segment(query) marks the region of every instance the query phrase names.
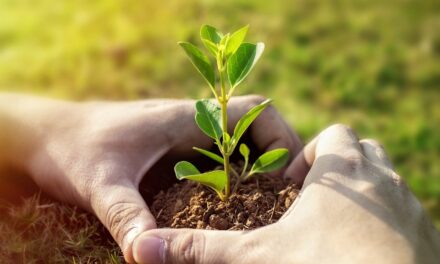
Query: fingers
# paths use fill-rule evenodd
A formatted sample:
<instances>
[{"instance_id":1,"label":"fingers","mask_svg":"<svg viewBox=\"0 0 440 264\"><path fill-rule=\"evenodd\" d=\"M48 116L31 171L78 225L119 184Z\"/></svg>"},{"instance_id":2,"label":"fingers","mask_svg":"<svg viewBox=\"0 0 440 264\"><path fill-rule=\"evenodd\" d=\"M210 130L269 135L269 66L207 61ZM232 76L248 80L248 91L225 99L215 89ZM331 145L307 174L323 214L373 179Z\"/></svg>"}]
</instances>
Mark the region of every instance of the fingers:
<instances>
[{"instance_id":1,"label":"fingers","mask_svg":"<svg viewBox=\"0 0 440 264\"><path fill-rule=\"evenodd\" d=\"M323 165L326 165L334 170L339 166L342 166L348 162L354 163L359 162L366 158L374 164L387 167L391 169L394 167L388 158L384 149L377 141L370 139L365 139L358 141L357 136L353 130L346 126L338 124L331 126L323 131L318 136L305 146L303 150L288 167L285 174L285 178L290 178L295 184L302 185L312 166L320 157L328 156Z\"/></svg>"},{"instance_id":2,"label":"fingers","mask_svg":"<svg viewBox=\"0 0 440 264\"><path fill-rule=\"evenodd\" d=\"M341 124L337 124L331 126L325 130L320 134L318 139L314 147L312 146L305 149L306 153L305 154L307 162L311 165L316 159L322 156L332 154L336 154L352 158L352 156L361 155L362 151L358 141L358 138L354 131L349 127Z\"/></svg>"},{"instance_id":3,"label":"fingers","mask_svg":"<svg viewBox=\"0 0 440 264\"><path fill-rule=\"evenodd\" d=\"M377 142L376 140L370 139L364 139L359 141L363 151L365 157L375 164L380 165L393 169L393 166L386 153L382 145Z\"/></svg>"},{"instance_id":4,"label":"fingers","mask_svg":"<svg viewBox=\"0 0 440 264\"><path fill-rule=\"evenodd\" d=\"M204 230L180 229L156 229L144 233L137 237L133 245L133 255L136 263L201 263L237 263L233 260L237 255L239 246L244 240L239 237L241 232L232 231L226 232L222 231Z\"/></svg>"},{"instance_id":5,"label":"fingers","mask_svg":"<svg viewBox=\"0 0 440 264\"><path fill-rule=\"evenodd\" d=\"M301 151L295 158L285 171L284 176L285 179L289 180L298 186L302 186L304 180L310 169L310 166L305 157L304 152L305 151ZM306 145L307 148L311 145Z\"/></svg>"},{"instance_id":6,"label":"fingers","mask_svg":"<svg viewBox=\"0 0 440 264\"><path fill-rule=\"evenodd\" d=\"M288 167L285 174L285 178L290 178L295 184L302 185L311 167L318 158L328 155L339 156L349 160L358 159L362 157L362 151L357 136L352 129L344 125L338 124L331 126L323 131L318 136L305 146L303 150Z\"/></svg>"},{"instance_id":7,"label":"fingers","mask_svg":"<svg viewBox=\"0 0 440 264\"><path fill-rule=\"evenodd\" d=\"M134 239L141 233L150 229L156 228L155 220L135 186L128 185L126 186L120 185L101 186L92 196L92 206L97 216L110 232L122 250L125 258L127 262L133 263L132 244Z\"/></svg>"},{"instance_id":8,"label":"fingers","mask_svg":"<svg viewBox=\"0 0 440 264\"><path fill-rule=\"evenodd\" d=\"M294 160L287 169L284 177L289 178L297 185L301 186L306 176L309 171L312 164L315 159L315 151L317 142L319 137L315 137L310 143L306 145L300 153L296 156Z\"/></svg>"}]
</instances>

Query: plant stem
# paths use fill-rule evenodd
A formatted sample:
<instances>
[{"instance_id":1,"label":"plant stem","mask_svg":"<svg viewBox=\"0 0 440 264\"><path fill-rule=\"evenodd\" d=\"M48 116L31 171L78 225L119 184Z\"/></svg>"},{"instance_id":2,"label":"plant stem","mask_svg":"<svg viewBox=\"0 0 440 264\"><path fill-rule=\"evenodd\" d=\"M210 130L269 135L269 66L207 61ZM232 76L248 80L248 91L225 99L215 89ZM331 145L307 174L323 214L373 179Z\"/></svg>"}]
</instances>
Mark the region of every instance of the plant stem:
<instances>
[{"instance_id":1,"label":"plant stem","mask_svg":"<svg viewBox=\"0 0 440 264\"><path fill-rule=\"evenodd\" d=\"M222 129L223 135L227 134L228 129L227 126L228 118L227 113L227 109L228 97L226 92L224 70L223 63L219 63L219 71L221 86L221 95L220 99L222 124ZM229 152L228 148L229 142L227 142L224 136L223 137L223 142L222 146L223 150L222 152L224 157L224 169L227 179L225 189L225 197L228 198L230 194L230 173Z\"/></svg>"},{"instance_id":2,"label":"plant stem","mask_svg":"<svg viewBox=\"0 0 440 264\"><path fill-rule=\"evenodd\" d=\"M237 190L242 181L244 181L246 178L244 176L246 172L248 165L249 160L248 156L247 159L245 156L245 162L243 168L243 169L240 176L238 177L237 178L236 184L235 185L233 189L234 194Z\"/></svg>"},{"instance_id":3,"label":"plant stem","mask_svg":"<svg viewBox=\"0 0 440 264\"><path fill-rule=\"evenodd\" d=\"M229 155L225 155L224 160L224 169L227 176L227 179L225 189L225 197L228 198L230 194L230 168L229 159Z\"/></svg>"},{"instance_id":4,"label":"plant stem","mask_svg":"<svg viewBox=\"0 0 440 264\"><path fill-rule=\"evenodd\" d=\"M227 97L225 84L224 77L224 70L222 69L220 69L220 73L221 89L221 98L220 102L222 114L222 129L224 133L226 132L227 134L227 124L228 120L227 113L227 107L228 99Z\"/></svg>"},{"instance_id":5,"label":"plant stem","mask_svg":"<svg viewBox=\"0 0 440 264\"><path fill-rule=\"evenodd\" d=\"M249 158L245 158L245 164L244 164L242 172L239 178L242 179L244 179L244 176L246 172L248 164Z\"/></svg>"}]
</instances>

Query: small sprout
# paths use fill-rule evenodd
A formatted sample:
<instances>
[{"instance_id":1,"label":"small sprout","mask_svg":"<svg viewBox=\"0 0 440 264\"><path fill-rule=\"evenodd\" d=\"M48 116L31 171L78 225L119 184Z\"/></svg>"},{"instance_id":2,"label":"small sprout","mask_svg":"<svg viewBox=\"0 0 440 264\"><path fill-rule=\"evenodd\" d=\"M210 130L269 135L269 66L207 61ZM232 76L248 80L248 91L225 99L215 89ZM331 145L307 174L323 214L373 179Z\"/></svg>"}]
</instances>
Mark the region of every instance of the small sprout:
<instances>
[{"instance_id":1,"label":"small sprout","mask_svg":"<svg viewBox=\"0 0 440 264\"><path fill-rule=\"evenodd\" d=\"M246 144L242 143L239 148L240 153L241 153L245 160L247 160L249 157L250 151Z\"/></svg>"},{"instance_id":2,"label":"small sprout","mask_svg":"<svg viewBox=\"0 0 440 264\"><path fill-rule=\"evenodd\" d=\"M248 172L250 150L244 143L240 144L239 150L244 159L244 167L240 174L230 167L229 160L244 133L252 123L271 102L270 98L249 110L238 122L232 135L228 135L228 125L227 105L236 87L246 78L261 56L264 50L264 43L255 44L243 42L250 26L245 26L231 34L223 34L215 28L209 25L202 25L200 32L200 37L204 46L214 58L216 63L212 64L210 60L199 48L188 42L177 43L182 47L192 63L208 84L217 102L205 99L196 101L196 114L195 119L196 123L203 132L214 140L219 149L221 156L210 151L195 147L193 149L223 165L224 170L218 170L202 173L192 164L186 161L181 161L175 165L176 176L179 180L186 179L196 181L213 189L224 202L230 195L230 176L232 172L237 178L234 191L238 188L239 184L256 174L273 171L282 168L287 162L289 157L287 149L278 149L270 151L260 156ZM216 74L213 65L217 66L218 88L216 82Z\"/></svg>"},{"instance_id":3,"label":"small sprout","mask_svg":"<svg viewBox=\"0 0 440 264\"><path fill-rule=\"evenodd\" d=\"M242 143L239 148L240 153L241 153L244 158L245 162L240 178L240 179L244 179L244 175L246 172L249 160L249 157L250 151L246 144Z\"/></svg>"},{"instance_id":4,"label":"small sprout","mask_svg":"<svg viewBox=\"0 0 440 264\"><path fill-rule=\"evenodd\" d=\"M267 152L262 155L256 160L247 176L244 179L246 180L255 174L260 173L265 173L277 170L285 166L288 161L289 157L288 150L284 148L280 148Z\"/></svg>"}]
</instances>

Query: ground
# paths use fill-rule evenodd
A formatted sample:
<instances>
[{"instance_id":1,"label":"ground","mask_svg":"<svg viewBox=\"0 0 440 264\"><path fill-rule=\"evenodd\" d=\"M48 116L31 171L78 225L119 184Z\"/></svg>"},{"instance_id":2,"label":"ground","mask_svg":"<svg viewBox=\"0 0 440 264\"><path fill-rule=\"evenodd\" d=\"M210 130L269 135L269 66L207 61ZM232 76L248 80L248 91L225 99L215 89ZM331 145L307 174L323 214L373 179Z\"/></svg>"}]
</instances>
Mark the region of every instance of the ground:
<instances>
[{"instance_id":1,"label":"ground","mask_svg":"<svg viewBox=\"0 0 440 264\"><path fill-rule=\"evenodd\" d=\"M198 29L202 23L209 23L229 31L250 23L249 40L266 42L266 51L256 68L237 94L259 93L274 99L274 104L305 141L332 123L346 123L358 131L361 138L377 138L387 149L398 173L404 178L440 228L440 116L440 2L435 0L381 1L325 1L205 0L135 1L56 1L2 0L0 4L0 91L20 91L66 99L133 99L163 97L194 98L209 96L209 90L189 63L175 42L180 40L197 41ZM82 244L74 244L66 254L62 245L65 237L58 237L61 232L44 232L44 227L33 230L32 245L19 238L15 244L18 249L26 248L26 261L31 262L41 256L53 257L55 251L67 261L76 255L78 262L86 262L87 255L108 262L118 254L110 247L95 246L95 236L80 237L82 232L103 228L91 217L91 222L82 222L77 225L56 226L69 234L77 234L90 249L85 250ZM30 224L48 221L54 225L62 224L63 212L71 212L74 218L83 214L50 201L52 210L48 217L36 203L28 203L23 207L8 207L11 212L26 210L32 215ZM18 238L23 234L10 223L22 220L14 213L1 216L0 238Z\"/></svg>"},{"instance_id":2,"label":"ground","mask_svg":"<svg viewBox=\"0 0 440 264\"><path fill-rule=\"evenodd\" d=\"M110 235L94 216L77 208L55 202L36 194L35 196L24 200L22 206L12 206L2 203L0 209L0 263L6 263L113 263L124 263L121 251Z\"/></svg>"}]
</instances>

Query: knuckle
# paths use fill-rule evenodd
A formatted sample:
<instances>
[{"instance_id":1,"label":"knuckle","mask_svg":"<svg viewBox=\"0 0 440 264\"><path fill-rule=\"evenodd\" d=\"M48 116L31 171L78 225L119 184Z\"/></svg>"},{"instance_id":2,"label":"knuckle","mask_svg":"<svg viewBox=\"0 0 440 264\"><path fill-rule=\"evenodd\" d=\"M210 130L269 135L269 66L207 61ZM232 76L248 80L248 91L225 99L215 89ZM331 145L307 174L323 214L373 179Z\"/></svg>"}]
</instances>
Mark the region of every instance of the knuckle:
<instances>
[{"instance_id":1,"label":"knuckle","mask_svg":"<svg viewBox=\"0 0 440 264\"><path fill-rule=\"evenodd\" d=\"M136 226L131 226L130 223L142 213L142 209L128 202L121 201L116 203L115 203L108 208L105 215L105 222L108 228L117 242L121 244L126 236Z\"/></svg>"},{"instance_id":2,"label":"knuckle","mask_svg":"<svg viewBox=\"0 0 440 264\"><path fill-rule=\"evenodd\" d=\"M354 133L352 128L349 126L344 124L338 123L332 125L327 128L328 131L337 132L335 133L345 132Z\"/></svg>"},{"instance_id":3,"label":"knuckle","mask_svg":"<svg viewBox=\"0 0 440 264\"><path fill-rule=\"evenodd\" d=\"M360 151L354 150L349 150L342 154L342 156L346 161L345 168L349 171L353 173L364 168L365 166L366 159Z\"/></svg>"},{"instance_id":4,"label":"knuckle","mask_svg":"<svg viewBox=\"0 0 440 264\"><path fill-rule=\"evenodd\" d=\"M360 140L361 143L365 143L373 146L383 148L382 144L377 141L378 140L367 138L369 139L364 139Z\"/></svg>"},{"instance_id":5,"label":"knuckle","mask_svg":"<svg viewBox=\"0 0 440 264\"><path fill-rule=\"evenodd\" d=\"M327 164L327 165L338 169L336 170L342 172L345 174L354 176L358 171L363 169L365 166L366 159L360 151L350 149L340 154L340 158L342 158L343 162L338 162L332 161Z\"/></svg>"},{"instance_id":6,"label":"knuckle","mask_svg":"<svg viewBox=\"0 0 440 264\"><path fill-rule=\"evenodd\" d=\"M356 149L349 149L340 154L347 162L348 163L354 165L363 165L365 158L363 154L359 151Z\"/></svg>"},{"instance_id":7,"label":"knuckle","mask_svg":"<svg viewBox=\"0 0 440 264\"><path fill-rule=\"evenodd\" d=\"M171 246L172 250L178 257L178 261L175 263L186 263L190 264L195 263L204 263L203 259L205 248L205 237L201 234L197 232L190 232L173 241Z\"/></svg>"},{"instance_id":8,"label":"knuckle","mask_svg":"<svg viewBox=\"0 0 440 264\"><path fill-rule=\"evenodd\" d=\"M398 187L402 188L406 190L409 190L405 182L400 175L399 175L395 172L393 170L389 169L388 171L389 171L390 178L393 184Z\"/></svg>"},{"instance_id":9,"label":"knuckle","mask_svg":"<svg viewBox=\"0 0 440 264\"><path fill-rule=\"evenodd\" d=\"M363 193L382 194L393 192L399 196L403 191L404 193L407 189L403 180L397 174L390 170L381 168L374 168L369 178L369 182L363 185L365 186L360 191Z\"/></svg>"}]
</instances>

